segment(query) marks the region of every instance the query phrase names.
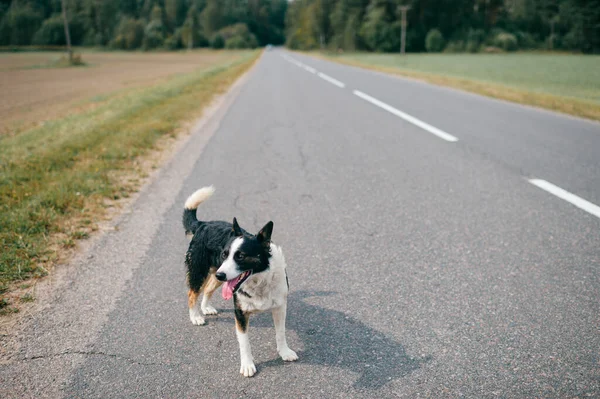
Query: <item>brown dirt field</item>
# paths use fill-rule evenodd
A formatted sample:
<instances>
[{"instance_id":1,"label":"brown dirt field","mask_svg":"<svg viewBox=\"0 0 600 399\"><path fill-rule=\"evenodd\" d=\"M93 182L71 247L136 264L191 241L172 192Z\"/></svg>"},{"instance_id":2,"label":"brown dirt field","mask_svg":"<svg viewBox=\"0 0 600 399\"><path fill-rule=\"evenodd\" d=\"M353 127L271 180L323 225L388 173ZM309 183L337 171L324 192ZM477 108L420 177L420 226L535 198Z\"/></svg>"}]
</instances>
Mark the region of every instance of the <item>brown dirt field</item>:
<instances>
[{"instance_id":1,"label":"brown dirt field","mask_svg":"<svg viewBox=\"0 0 600 399\"><path fill-rule=\"evenodd\" d=\"M60 57L60 53L52 52L30 53L0 53L0 130L0 134L8 134L75 112L94 106L94 99L101 101L104 96L127 88L149 86L176 74L187 73L204 67L208 68L237 57L237 53L233 52L202 50L200 51L171 53L82 53L83 59L87 66L83 67L57 68L45 68L41 67Z\"/></svg>"}]
</instances>

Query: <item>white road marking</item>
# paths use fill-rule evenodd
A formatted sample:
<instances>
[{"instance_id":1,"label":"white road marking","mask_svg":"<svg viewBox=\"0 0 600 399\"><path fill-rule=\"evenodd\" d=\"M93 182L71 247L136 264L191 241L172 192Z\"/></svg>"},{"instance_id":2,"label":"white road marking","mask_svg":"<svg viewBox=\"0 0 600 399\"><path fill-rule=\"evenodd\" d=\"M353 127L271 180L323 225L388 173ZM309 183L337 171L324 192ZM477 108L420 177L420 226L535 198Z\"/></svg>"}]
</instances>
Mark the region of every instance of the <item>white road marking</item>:
<instances>
[{"instance_id":1,"label":"white road marking","mask_svg":"<svg viewBox=\"0 0 600 399\"><path fill-rule=\"evenodd\" d=\"M341 88L345 88L345 84L344 83L333 78L323 73L319 72L316 74L321 78Z\"/></svg>"},{"instance_id":2,"label":"white road marking","mask_svg":"<svg viewBox=\"0 0 600 399\"><path fill-rule=\"evenodd\" d=\"M451 142L457 142L458 138L424 122L389 105L367 94L357 90L353 90L353 94L423 129L435 135L444 140ZM546 191L599 218L600 218L600 207L547 181L540 179L528 179L530 183ZM321 78L341 88L345 88L345 84L307 65L303 64L296 60L286 55L281 55L288 61L312 73L316 73Z\"/></svg>"},{"instance_id":3,"label":"white road marking","mask_svg":"<svg viewBox=\"0 0 600 399\"><path fill-rule=\"evenodd\" d=\"M302 67L303 69L304 65L303 64L293 58L286 55L282 55L283 58L289 62L299 67Z\"/></svg>"},{"instance_id":4,"label":"white road marking","mask_svg":"<svg viewBox=\"0 0 600 399\"><path fill-rule=\"evenodd\" d=\"M437 136L442 139L450 142L454 142L458 141L458 138L443 131L420 120L393 107L385 103L358 90L354 90L353 93L359 97L413 124Z\"/></svg>"},{"instance_id":5,"label":"white road marking","mask_svg":"<svg viewBox=\"0 0 600 399\"><path fill-rule=\"evenodd\" d=\"M346 88L344 83L325 74L317 71L316 69L307 65L301 63L293 58L283 54L282 56L285 60L294 64L302 68L311 73L316 74L321 78L341 88Z\"/></svg>"},{"instance_id":6,"label":"white road marking","mask_svg":"<svg viewBox=\"0 0 600 399\"><path fill-rule=\"evenodd\" d=\"M600 218L600 207L592 203L553 184L541 179L529 179L528 181L532 184L556 196L589 213L599 218Z\"/></svg>"}]
</instances>

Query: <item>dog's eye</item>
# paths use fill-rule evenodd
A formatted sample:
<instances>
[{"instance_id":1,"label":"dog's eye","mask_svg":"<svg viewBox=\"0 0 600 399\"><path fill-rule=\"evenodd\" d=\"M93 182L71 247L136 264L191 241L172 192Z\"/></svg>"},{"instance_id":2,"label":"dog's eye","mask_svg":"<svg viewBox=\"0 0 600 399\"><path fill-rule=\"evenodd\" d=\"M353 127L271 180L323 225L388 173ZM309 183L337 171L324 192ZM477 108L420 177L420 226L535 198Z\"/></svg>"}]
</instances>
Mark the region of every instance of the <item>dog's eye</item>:
<instances>
[{"instance_id":1,"label":"dog's eye","mask_svg":"<svg viewBox=\"0 0 600 399\"><path fill-rule=\"evenodd\" d=\"M244 259L244 254L238 251L234 254L234 258L236 261L240 261Z\"/></svg>"},{"instance_id":2,"label":"dog's eye","mask_svg":"<svg viewBox=\"0 0 600 399\"><path fill-rule=\"evenodd\" d=\"M229 251L228 250L224 250L222 253L222 258L225 259L228 257L229 253Z\"/></svg>"}]
</instances>

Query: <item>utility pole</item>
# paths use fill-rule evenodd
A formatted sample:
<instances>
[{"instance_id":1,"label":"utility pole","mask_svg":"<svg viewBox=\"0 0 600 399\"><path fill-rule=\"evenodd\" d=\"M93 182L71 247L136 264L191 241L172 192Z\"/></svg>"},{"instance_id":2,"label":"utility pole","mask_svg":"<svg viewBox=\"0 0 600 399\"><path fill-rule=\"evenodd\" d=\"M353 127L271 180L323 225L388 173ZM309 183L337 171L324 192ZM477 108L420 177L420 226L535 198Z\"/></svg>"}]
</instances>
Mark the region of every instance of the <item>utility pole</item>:
<instances>
[{"instance_id":1,"label":"utility pole","mask_svg":"<svg viewBox=\"0 0 600 399\"><path fill-rule=\"evenodd\" d=\"M73 54L71 44L70 35L67 16L66 9L66 0L61 0L62 13L64 25L65 35L67 47L67 49L69 57L69 64L73 64Z\"/></svg>"},{"instance_id":2,"label":"utility pole","mask_svg":"<svg viewBox=\"0 0 600 399\"><path fill-rule=\"evenodd\" d=\"M407 20L406 16L407 12L411 7L409 6L399 6L398 9L401 13L401 52L400 50L401 55L405 55L406 34Z\"/></svg>"}]
</instances>

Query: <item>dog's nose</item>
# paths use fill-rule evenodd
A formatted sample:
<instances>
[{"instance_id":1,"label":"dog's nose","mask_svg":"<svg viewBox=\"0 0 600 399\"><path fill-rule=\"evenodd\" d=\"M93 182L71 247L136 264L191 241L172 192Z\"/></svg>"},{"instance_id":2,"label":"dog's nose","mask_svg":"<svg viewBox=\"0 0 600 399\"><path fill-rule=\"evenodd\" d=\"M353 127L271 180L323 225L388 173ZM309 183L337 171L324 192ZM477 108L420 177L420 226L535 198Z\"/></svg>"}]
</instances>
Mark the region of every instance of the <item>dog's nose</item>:
<instances>
[{"instance_id":1,"label":"dog's nose","mask_svg":"<svg viewBox=\"0 0 600 399\"><path fill-rule=\"evenodd\" d=\"M219 273L216 273L215 277L220 281L226 281L226 274L222 272L217 272Z\"/></svg>"}]
</instances>

